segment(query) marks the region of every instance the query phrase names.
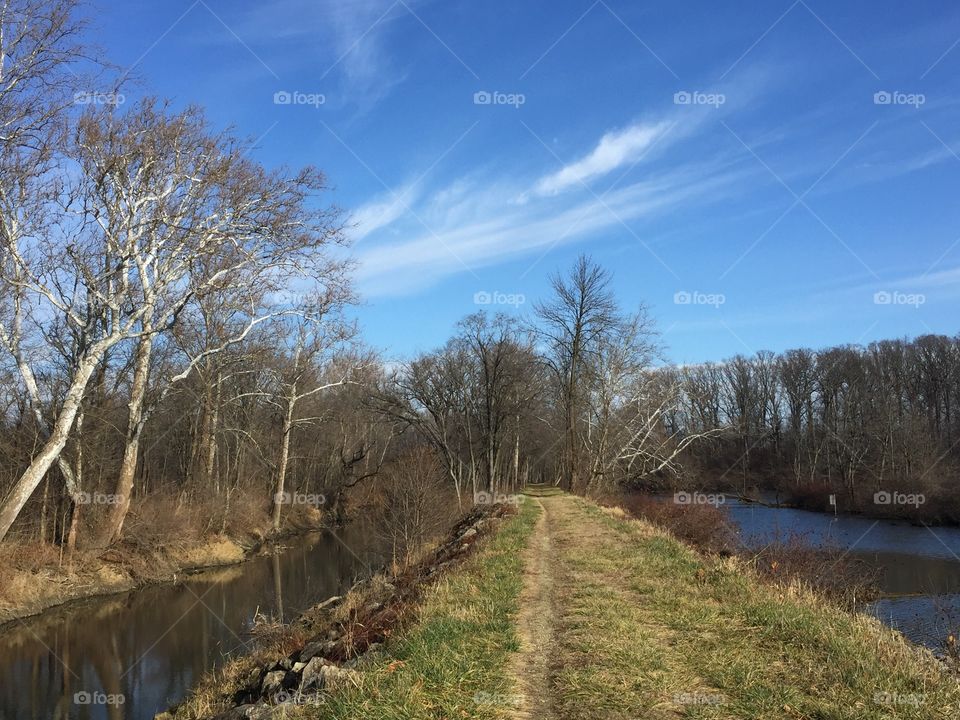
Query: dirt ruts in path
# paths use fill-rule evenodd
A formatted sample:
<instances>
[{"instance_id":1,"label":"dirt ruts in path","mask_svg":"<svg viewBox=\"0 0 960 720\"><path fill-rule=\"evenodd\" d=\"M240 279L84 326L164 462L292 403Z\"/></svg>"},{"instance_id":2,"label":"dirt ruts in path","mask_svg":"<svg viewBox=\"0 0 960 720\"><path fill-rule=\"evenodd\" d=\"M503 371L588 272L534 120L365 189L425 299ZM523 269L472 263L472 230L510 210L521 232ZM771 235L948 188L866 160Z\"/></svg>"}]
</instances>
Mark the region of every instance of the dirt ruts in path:
<instances>
[{"instance_id":1,"label":"dirt ruts in path","mask_svg":"<svg viewBox=\"0 0 960 720\"><path fill-rule=\"evenodd\" d=\"M552 696L550 662L556 616L554 584L555 580L552 564L552 542L547 511L540 499L529 498L540 506L541 512L524 555L524 585L520 599L520 611L517 622L521 647L512 664L511 671L515 678L519 697L515 718L537 720L552 720L556 718Z\"/></svg>"}]
</instances>

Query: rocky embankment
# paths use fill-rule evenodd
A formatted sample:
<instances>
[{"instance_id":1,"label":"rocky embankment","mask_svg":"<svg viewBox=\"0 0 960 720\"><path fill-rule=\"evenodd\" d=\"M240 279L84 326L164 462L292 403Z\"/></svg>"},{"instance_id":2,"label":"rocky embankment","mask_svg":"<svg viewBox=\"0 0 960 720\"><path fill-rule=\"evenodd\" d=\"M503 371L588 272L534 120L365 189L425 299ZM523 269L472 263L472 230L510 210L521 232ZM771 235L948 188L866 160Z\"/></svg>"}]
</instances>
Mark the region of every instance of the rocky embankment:
<instances>
[{"instance_id":1,"label":"rocky embankment","mask_svg":"<svg viewBox=\"0 0 960 720\"><path fill-rule=\"evenodd\" d=\"M292 706L322 703L324 693L330 693L345 685L359 683L365 660L380 647L385 640L416 615L417 602L425 589L447 569L460 563L469 555L475 542L492 531L503 516L514 511L508 505L476 506L454 526L444 541L421 561L397 574L373 577L356 584L346 595L333 597L309 610L293 624L301 629L310 628L309 640L289 655L266 664L258 664L220 700L221 711L212 717L216 720L264 720L281 716ZM158 715L156 720L178 720L198 717L188 702L180 708Z\"/></svg>"}]
</instances>

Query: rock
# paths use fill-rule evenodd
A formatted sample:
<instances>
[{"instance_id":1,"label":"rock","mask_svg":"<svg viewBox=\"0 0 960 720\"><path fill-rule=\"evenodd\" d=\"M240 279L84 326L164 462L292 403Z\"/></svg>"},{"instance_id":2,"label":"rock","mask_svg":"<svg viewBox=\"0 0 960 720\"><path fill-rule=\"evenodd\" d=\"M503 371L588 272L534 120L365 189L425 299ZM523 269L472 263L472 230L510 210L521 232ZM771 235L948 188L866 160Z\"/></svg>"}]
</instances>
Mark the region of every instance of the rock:
<instances>
[{"instance_id":1,"label":"rock","mask_svg":"<svg viewBox=\"0 0 960 720\"><path fill-rule=\"evenodd\" d=\"M259 688L262 682L263 677L265 673L263 669L259 667L255 667L248 675L246 685L251 688Z\"/></svg>"},{"instance_id":2,"label":"rock","mask_svg":"<svg viewBox=\"0 0 960 720\"><path fill-rule=\"evenodd\" d=\"M321 657L313 657L306 665L301 674L299 689L302 692L312 689L324 687L322 673L323 668L330 666L333 663Z\"/></svg>"},{"instance_id":3,"label":"rock","mask_svg":"<svg viewBox=\"0 0 960 720\"><path fill-rule=\"evenodd\" d=\"M324 611L332 608L338 605L345 599L341 596L332 596L315 607L315 610L320 611Z\"/></svg>"},{"instance_id":4,"label":"rock","mask_svg":"<svg viewBox=\"0 0 960 720\"><path fill-rule=\"evenodd\" d=\"M341 668L334 665L325 665L320 670L320 675L322 682L320 686L326 689L335 689L349 685L359 685L360 673L354 670Z\"/></svg>"},{"instance_id":5,"label":"rock","mask_svg":"<svg viewBox=\"0 0 960 720\"><path fill-rule=\"evenodd\" d=\"M268 720L274 716L273 708L266 705L262 705L245 704L233 708L219 715L215 716L214 720Z\"/></svg>"},{"instance_id":6,"label":"rock","mask_svg":"<svg viewBox=\"0 0 960 720\"><path fill-rule=\"evenodd\" d=\"M241 716L247 720L270 720L276 716L276 708L266 705L255 705L246 707L245 715Z\"/></svg>"},{"instance_id":7,"label":"rock","mask_svg":"<svg viewBox=\"0 0 960 720\"><path fill-rule=\"evenodd\" d=\"M292 667L292 672L300 674L306 666L306 662L295 662Z\"/></svg>"},{"instance_id":8,"label":"rock","mask_svg":"<svg viewBox=\"0 0 960 720\"><path fill-rule=\"evenodd\" d=\"M288 673L284 670L277 670L266 673L262 682L261 689L262 696L270 696L276 694L284 689Z\"/></svg>"},{"instance_id":9,"label":"rock","mask_svg":"<svg viewBox=\"0 0 960 720\"><path fill-rule=\"evenodd\" d=\"M466 539L477 535L479 533L475 527L471 527L462 534L461 539Z\"/></svg>"},{"instance_id":10,"label":"rock","mask_svg":"<svg viewBox=\"0 0 960 720\"><path fill-rule=\"evenodd\" d=\"M301 663L309 663L314 658L323 654L326 642L320 641L312 641L306 645L301 651L298 658Z\"/></svg>"},{"instance_id":11,"label":"rock","mask_svg":"<svg viewBox=\"0 0 960 720\"><path fill-rule=\"evenodd\" d=\"M274 706L264 705L252 705L245 708L245 714L241 716L246 720L271 720L278 716L278 708ZM281 714L279 717L283 717Z\"/></svg>"}]
</instances>

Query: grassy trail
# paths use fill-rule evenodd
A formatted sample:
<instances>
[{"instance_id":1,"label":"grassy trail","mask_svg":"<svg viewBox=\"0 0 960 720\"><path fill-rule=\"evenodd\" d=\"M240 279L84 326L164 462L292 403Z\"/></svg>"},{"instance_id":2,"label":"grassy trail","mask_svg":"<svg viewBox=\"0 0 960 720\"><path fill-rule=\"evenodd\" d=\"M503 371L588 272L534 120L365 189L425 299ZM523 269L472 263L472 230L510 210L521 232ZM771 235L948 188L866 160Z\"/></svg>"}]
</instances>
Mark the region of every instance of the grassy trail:
<instances>
[{"instance_id":1,"label":"grassy trail","mask_svg":"<svg viewBox=\"0 0 960 720\"><path fill-rule=\"evenodd\" d=\"M875 720L882 718L943 718L960 716L960 684L938 664L872 619L843 612L800 590L762 585L737 561L707 559L652 526L571 496L538 490L471 561L431 590L417 625L393 641L369 669L361 687L335 695L322 706L303 710L309 718L516 718L559 719L770 718Z\"/></svg>"}]
</instances>

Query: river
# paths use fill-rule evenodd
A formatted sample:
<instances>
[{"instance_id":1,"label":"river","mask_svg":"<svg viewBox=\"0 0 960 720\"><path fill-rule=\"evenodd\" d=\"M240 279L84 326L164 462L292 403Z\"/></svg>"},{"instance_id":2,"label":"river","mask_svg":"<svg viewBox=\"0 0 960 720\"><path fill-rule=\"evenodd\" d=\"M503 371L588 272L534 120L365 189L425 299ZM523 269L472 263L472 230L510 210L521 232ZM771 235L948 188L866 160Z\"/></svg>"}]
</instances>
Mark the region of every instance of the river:
<instances>
[{"instance_id":1,"label":"river","mask_svg":"<svg viewBox=\"0 0 960 720\"><path fill-rule=\"evenodd\" d=\"M315 533L285 540L267 552L241 564L191 575L176 584L156 585L122 594L75 602L0 628L0 720L152 720L155 714L182 700L198 678L249 647L249 632L257 613L289 620L316 603L344 591L379 562L379 554L363 528L352 527L337 533Z\"/></svg>"},{"instance_id":2,"label":"river","mask_svg":"<svg viewBox=\"0 0 960 720\"><path fill-rule=\"evenodd\" d=\"M728 496L724 506L739 529L742 540L751 548L797 534L812 545L837 547L878 571L878 582L882 597L869 604L863 609L902 633L911 640L935 650L942 650L946 636L960 629L960 528L915 526L905 522L850 515L836 515L743 502Z\"/></svg>"}]
</instances>

